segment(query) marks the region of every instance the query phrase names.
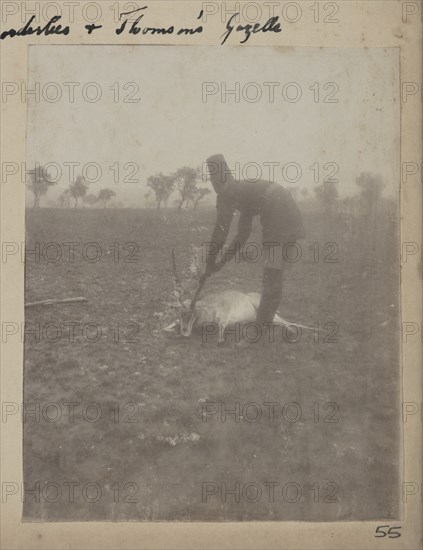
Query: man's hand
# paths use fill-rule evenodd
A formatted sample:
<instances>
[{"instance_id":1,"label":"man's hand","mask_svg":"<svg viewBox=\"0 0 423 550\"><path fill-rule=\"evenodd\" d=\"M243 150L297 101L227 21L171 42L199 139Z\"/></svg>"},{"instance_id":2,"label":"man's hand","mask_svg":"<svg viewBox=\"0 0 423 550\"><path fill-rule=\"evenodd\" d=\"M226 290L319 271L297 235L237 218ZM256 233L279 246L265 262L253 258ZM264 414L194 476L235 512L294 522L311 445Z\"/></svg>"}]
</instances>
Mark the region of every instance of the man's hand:
<instances>
[{"instance_id":1,"label":"man's hand","mask_svg":"<svg viewBox=\"0 0 423 550\"><path fill-rule=\"evenodd\" d=\"M223 267L224 266L224 262L220 261L212 265L208 265L205 272L206 275L209 276L220 271Z\"/></svg>"},{"instance_id":2,"label":"man's hand","mask_svg":"<svg viewBox=\"0 0 423 550\"><path fill-rule=\"evenodd\" d=\"M220 262L215 263L214 268L214 273L216 273L218 272L224 267L225 263L225 262L220 261Z\"/></svg>"}]
</instances>

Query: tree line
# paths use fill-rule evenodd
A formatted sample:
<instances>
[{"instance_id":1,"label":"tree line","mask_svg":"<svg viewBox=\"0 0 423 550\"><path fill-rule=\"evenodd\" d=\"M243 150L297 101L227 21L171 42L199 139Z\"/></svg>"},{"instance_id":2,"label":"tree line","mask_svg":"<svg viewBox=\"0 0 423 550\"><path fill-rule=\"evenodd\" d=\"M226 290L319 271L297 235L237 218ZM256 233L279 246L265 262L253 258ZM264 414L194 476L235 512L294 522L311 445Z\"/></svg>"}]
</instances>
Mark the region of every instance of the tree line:
<instances>
[{"instance_id":1,"label":"tree line","mask_svg":"<svg viewBox=\"0 0 423 550\"><path fill-rule=\"evenodd\" d=\"M167 207L171 195L176 192L177 196L175 202L178 212L182 211L183 207L196 209L199 204L211 191L207 188L199 185L201 177L201 169L184 166L171 174L165 175L161 173L150 176L147 181L148 190L144 196L146 203L151 197L155 200L156 208ZM80 174L61 194L58 198L58 202L61 207L72 207L77 208L80 203L87 204L92 207L97 203L101 203L105 209L109 201L117 195L113 190L106 188L101 189L97 195L89 192L89 183ZM357 200L360 204L360 208L368 218L374 218L377 213L377 208L385 185L380 175L363 172L355 179L359 194L355 197L347 197L344 202ZM33 208L39 207L41 198L45 196L50 188L57 183L43 166L37 165L34 170L30 172L30 181L26 184L34 197ZM327 219L331 219L336 209L339 195L337 186L335 182L329 180L314 188L314 195ZM287 187L296 200L299 193L305 201L309 196L308 188Z\"/></svg>"},{"instance_id":2,"label":"tree line","mask_svg":"<svg viewBox=\"0 0 423 550\"><path fill-rule=\"evenodd\" d=\"M190 206L195 209L203 198L211 192L209 188L199 186L201 172L200 168L182 167L172 174L166 175L159 173L148 178L147 185L150 189L144 196L146 202L153 194L158 210L163 206L167 207L169 198L175 190L179 196L176 202L179 213L185 205L186 209ZM97 195L89 192L89 183L80 175L57 197L60 207L72 207L77 208L80 203L92 206L99 202L105 207L116 194L113 190L107 188L101 189ZM30 181L26 184L34 197L33 208L39 207L41 198L45 196L50 188L58 183L51 176L45 167L38 165L30 173Z\"/></svg>"},{"instance_id":3,"label":"tree line","mask_svg":"<svg viewBox=\"0 0 423 550\"><path fill-rule=\"evenodd\" d=\"M150 176L147 181L147 186L151 189L144 195L146 203L153 194L157 209L159 209L163 206L167 208L169 199L175 190L178 196L175 200L178 212L181 212L184 205L187 209L190 205L195 210L203 198L211 192L208 188L199 186L199 182L201 175L201 169L184 166L173 173L168 175L161 173Z\"/></svg>"},{"instance_id":4,"label":"tree line","mask_svg":"<svg viewBox=\"0 0 423 550\"><path fill-rule=\"evenodd\" d=\"M92 193L88 194L89 184L80 174L61 194L58 198L58 203L62 208L66 206L70 208L73 199L73 207L77 208L80 200L85 204L92 206L98 202L102 203L105 209L110 199L116 196L115 191L107 188L101 189L96 196ZM33 208L39 207L41 198L46 195L49 189L53 186L57 184L57 181L53 180L47 169L42 166L38 165L30 173L30 180L27 184L27 188L31 191L34 197Z\"/></svg>"}]
</instances>

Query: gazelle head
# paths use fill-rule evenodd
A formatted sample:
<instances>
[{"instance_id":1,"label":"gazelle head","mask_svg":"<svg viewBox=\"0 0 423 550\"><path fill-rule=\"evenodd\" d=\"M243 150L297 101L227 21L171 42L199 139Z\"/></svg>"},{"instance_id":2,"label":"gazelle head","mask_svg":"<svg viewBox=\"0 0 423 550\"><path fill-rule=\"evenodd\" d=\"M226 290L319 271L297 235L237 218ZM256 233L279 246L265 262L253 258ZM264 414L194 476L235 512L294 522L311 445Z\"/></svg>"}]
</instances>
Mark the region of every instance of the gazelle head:
<instances>
[{"instance_id":1,"label":"gazelle head","mask_svg":"<svg viewBox=\"0 0 423 550\"><path fill-rule=\"evenodd\" d=\"M194 308L192 308L190 300L184 300L184 290L180 278L177 273L174 249L172 249L172 261L174 280L174 294L176 301L178 312L178 321L180 333L182 336L187 337L191 336L192 330L197 316Z\"/></svg>"}]
</instances>

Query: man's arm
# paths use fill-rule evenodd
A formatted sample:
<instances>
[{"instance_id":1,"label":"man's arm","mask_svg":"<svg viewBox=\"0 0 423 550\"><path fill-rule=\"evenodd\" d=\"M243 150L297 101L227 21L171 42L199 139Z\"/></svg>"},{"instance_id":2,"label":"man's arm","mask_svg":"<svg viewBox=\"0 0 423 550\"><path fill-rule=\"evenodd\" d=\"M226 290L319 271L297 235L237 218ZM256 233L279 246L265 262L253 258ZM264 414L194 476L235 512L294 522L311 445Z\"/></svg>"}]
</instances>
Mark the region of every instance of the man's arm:
<instances>
[{"instance_id":1,"label":"man's arm","mask_svg":"<svg viewBox=\"0 0 423 550\"><path fill-rule=\"evenodd\" d=\"M211 245L213 246L213 250L208 253L206 261L208 271L213 271L213 267L215 264L217 255L226 241L234 213L234 208L231 206L226 204L222 201L218 201L217 210L217 217L215 227L211 239Z\"/></svg>"},{"instance_id":2,"label":"man's arm","mask_svg":"<svg viewBox=\"0 0 423 550\"><path fill-rule=\"evenodd\" d=\"M237 233L230 245L226 249L225 253L222 259L222 263L225 263L233 259L236 255L237 251L241 250L251 233L252 227L253 218L252 214L246 212L242 212L238 224Z\"/></svg>"}]
</instances>

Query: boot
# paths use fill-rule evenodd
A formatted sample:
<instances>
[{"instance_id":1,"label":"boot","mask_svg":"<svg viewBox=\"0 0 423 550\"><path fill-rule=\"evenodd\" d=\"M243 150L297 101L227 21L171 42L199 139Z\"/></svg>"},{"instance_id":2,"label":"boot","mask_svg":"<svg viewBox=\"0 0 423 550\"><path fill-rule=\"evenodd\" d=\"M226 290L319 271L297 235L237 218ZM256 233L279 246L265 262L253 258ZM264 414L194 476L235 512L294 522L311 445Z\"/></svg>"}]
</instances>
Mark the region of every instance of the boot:
<instances>
[{"instance_id":1,"label":"boot","mask_svg":"<svg viewBox=\"0 0 423 550\"><path fill-rule=\"evenodd\" d=\"M274 317L280 303L282 295L282 270L271 268L264 268L263 285L263 291L257 314L256 322L261 328L262 338L263 344L272 343L276 337L274 337L274 330L268 325L273 323Z\"/></svg>"},{"instance_id":2,"label":"boot","mask_svg":"<svg viewBox=\"0 0 423 550\"><path fill-rule=\"evenodd\" d=\"M277 337L274 330L268 325L272 323L280 302L282 293L282 271L279 269L269 268L265 268L263 278L263 291L257 313L256 322L258 326L258 331L259 337L257 341L242 339L237 346L241 347L248 347L252 345L265 345L276 340Z\"/></svg>"}]
</instances>

